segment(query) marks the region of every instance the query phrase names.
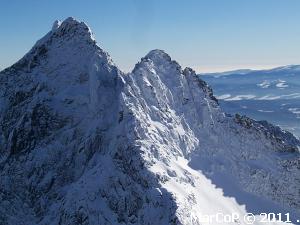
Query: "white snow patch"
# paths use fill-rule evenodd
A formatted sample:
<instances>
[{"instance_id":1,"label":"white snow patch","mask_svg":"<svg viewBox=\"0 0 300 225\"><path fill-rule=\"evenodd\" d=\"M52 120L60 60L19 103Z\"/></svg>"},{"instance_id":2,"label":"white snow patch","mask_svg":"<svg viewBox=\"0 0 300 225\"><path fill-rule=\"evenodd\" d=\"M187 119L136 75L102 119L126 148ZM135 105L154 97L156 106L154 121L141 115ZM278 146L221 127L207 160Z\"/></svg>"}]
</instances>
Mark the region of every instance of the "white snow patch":
<instances>
[{"instance_id":1,"label":"white snow patch","mask_svg":"<svg viewBox=\"0 0 300 225\"><path fill-rule=\"evenodd\" d=\"M220 100L224 100L231 97L231 95L229 94L222 94L224 95L216 96L216 98Z\"/></svg>"},{"instance_id":2,"label":"white snow patch","mask_svg":"<svg viewBox=\"0 0 300 225\"><path fill-rule=\"evenodd\" d=\"M247 100L253 99L257 96L253 95L249 94L250 95L238 95L231 98L227 98L226 101L232 101Z\"/></svg>"},{"instance_id":3,"label":"white snow patch","mask_svg":"<svg viewBox=\"0 0 300 225\"><path fill-rule=\"evenodd\" d=\"M256 85L262 88L266 88L270 87L271 83L270 81L265 80L261 83L260 83Z\"/></svg>"},{"instance_id":4,"label":"white snow patch","mask_svg":"<svg viewBox=\"0 0 300 225\"><path fill-rule=\"evenodd\" d=\"M259 112L270 113L274 112L275 111L269 110L258 110Z\"/></svg>"},{"instance_id":5,"label":"white snow patch","mask_svg":"<svg viewBox=\"0 0 300 225\"><path fill-rule=\"evenodd\" d=\"M300 118L300 108L289 108L288 111L293 112L291 113L296 114L296 116L299 120Z\"/></svg>"},{"instance_id":6,"label":"white snow patch","mask_svg":"<svg viewBox=\"0 0 300 225\"><path fill-rule=\"evenodd\" d=\"M62 22L60 20L56 20L53 24L52 28L52 32L53 32L59 28Z\"/></svg>"},{"instance_id":7,"label":"white snow patch","mask_svg":"<svg viewBox=\"0 0 300 225\"><path fill-rule=\"evenodd\" d=\"M289 108L288 110L293 113L296 114L300 114L300 108Z\"/></svg>"},{"instance_id":8,"label":"white snow patch","mask_svg":"<svg viewBox=\"0 0 300 225\"><path fill-rule=\"evenodd\" d=\"M276 100L282 98L279 96L266 95L264 96L257 99L258 100Z\"/></svg>"},{"instance_id":9,"label":"white snow patch","mask_svg":"<svg viewBox=\"0 0 300 225\"><path fill-rule=\"evenodd\" d=\"M279 89L283 89L289 86L286 84L286 81L282 80L279 79L277 85L276 83L276 87L281 88Z\"/></svg>"}]
</instances>

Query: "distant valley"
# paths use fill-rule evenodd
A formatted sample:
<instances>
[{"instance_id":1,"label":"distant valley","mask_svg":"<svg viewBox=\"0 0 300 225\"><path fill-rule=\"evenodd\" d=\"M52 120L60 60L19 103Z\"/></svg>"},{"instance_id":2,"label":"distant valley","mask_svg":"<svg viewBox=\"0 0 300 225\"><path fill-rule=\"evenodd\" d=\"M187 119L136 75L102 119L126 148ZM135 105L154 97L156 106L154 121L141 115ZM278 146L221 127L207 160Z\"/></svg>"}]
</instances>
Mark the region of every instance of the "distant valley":
<instances>
[{"instance_id":1,"label":"distant valley","mask_svg":"<svg viewBox=\"0 0 300 225\"><path fill-rule=\"evenodd\" d=\"M280 67L269 70L240 70L221 73L202 74L201 78L208 82L208 84L212 86L215 95L218 99L224 110L228 113L233 114L237 113L249 116L258 120L267 120L293 133L299 137L300 135L300 65L292 65L290 66Z\"/></svg>"}]
</instances>

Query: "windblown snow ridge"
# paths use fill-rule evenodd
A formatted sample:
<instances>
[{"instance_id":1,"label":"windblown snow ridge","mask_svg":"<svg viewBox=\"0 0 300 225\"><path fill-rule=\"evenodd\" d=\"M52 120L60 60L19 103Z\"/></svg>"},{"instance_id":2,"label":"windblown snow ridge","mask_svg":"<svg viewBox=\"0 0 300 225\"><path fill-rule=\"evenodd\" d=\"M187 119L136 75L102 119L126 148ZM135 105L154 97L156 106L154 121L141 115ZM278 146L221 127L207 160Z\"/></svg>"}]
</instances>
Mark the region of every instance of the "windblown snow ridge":
<instances>
[{"instance_id":1,"label":"windblown snow ridge","mask_svg":"<svg viewBox=\"0 0 300 225\"><path fill-rule=\"evenodd\" d=\"M56 21L51 31L45 36L18 62L0 73L0 224L35 224L39 225L58 224L157 224L180 224L193 225L202 224L201 216L221 212L225 214L236 213L242 218L246 212L289 211L293 220L300 211L299 181L299 140L292 138L289 133L276 129L271 124L257 123L249 119L228 116L223 113L209 86L190 68L183 68L162 50L154 50L142 58L131 73L125 74L114 64L109 55L98 46L88 26L70 17L62 22ZM253 204L250 199L257 199L258 204ZM245 224L240 220L234 224ZM225 186L230 181L232 187Z\"/></svg>"}]
</instances>

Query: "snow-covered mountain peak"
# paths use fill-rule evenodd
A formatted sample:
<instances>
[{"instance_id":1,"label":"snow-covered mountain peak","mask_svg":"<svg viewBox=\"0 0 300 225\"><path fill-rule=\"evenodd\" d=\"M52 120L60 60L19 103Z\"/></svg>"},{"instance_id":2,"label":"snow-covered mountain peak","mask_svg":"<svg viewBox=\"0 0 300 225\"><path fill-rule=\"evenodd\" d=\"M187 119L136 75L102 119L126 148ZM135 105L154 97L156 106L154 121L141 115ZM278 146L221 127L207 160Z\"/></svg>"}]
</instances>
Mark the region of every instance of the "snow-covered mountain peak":
<instances>
[{"instance_id":1,"label":"snow-covered mountain peak","mask_svg":"<svg viewBox=\"0 0 300 225\"><path fill-rule=\"evenodd\" d=\"M90 64L101 64L101 67L105 68L110 71L114 68L118 70L107 52L106 52L98 46L93 36L91 29L83 22L78 21L71 17L70 17L62 22L56 20L53 25L52 30L39 40L36 43L33 47L24 57L11 67L5 70L13 70L22 68L23 71L32 72L38 65L39 74L42 70L49 75L52 73L47 71L55 72L56 68L61 70L65 67L72 67L73 70L79 71L86 70L86 68L91 67ZM64 73L60 76L68 76L70 79L70 73ZM93 61L97 61L97 63L93 63Z\"/></svg>"},{"instance_id":2,"label":"snow-covered mountain peak","mask_svg":"<svg viewBox=\"0 0 300 225\"><path fill-rule=\"evenodd\" d=\"M168 81L172 82L176 82L176 78L177 80L182 74L182 69L180 65L175 61L171 59L171 58L165 51L157 49L150 51L145 57L141 58L141 61L135 65L135 67L133 71L133 73L138 73L143 74L143 72L137 72L140 71L148 71L147 73L151 74L155 74L164 80L165 78L170 80Z\"/></svg>"},{"instance_id":3,"label":"snow-covered mountain peak","mask_svg":"<svg viewBox=\"0 0 300 225\"><path fill-rule=\"evenodd\" d=\"M0 224L32 224L36 225L57 224L67 225L76 224L121 224L144 225L148 224L167 225L201 225L200 216L221 212L225 214L237 213L241 216L247 212L266 212L264 206L268 203L276 209L284 207L295 215L300 208L298 187L299 183L298 156L294 151L284 152L287 135L267 124L258 124L247 118L231 117L224 114L213 96L211 88L190 68L182 70L181 66L162 50L153 50L142 59L131 73L125 75L113 63L109 55L96 44L87 25L69 17L63 23L56 22L53 29L33 47L31 51L15 65L0 73L0 187ZM260 200L253 208L247 209L251 194ZM275 201L283 204L278 208ZM288 145L295 145L293 139ZM234 224L244 224L237 220Z\"/></svg>"},{"instance_id":4,"label":"snow-covered mountain peak","mask_svg":"<svg viewBox=\"0 0 300 225\"><path fill-rule=\"evenodd\" d=\"M155 62L170 61L171 61L171 57L163 50L157 49L153 49L155 50L151 50L144 58L146 58L150 59Z\"/></svg>"},{"instance_id":5,"label":"snow-covered mountain peak","mask_svg":"<svg viewBox=\"0 0 300 225\"><path fill-rule=\"evenodd\" d=\"M148 70L152 73L157 73L161 75L165 74L174 75L174 71L176 70L181 73L182 71L181 67L176 61L172 60L170 56L164 51L162 50L156 49L151 51L144 57L143 57L139 63L137 63L133 71L137 70L141 68L144 70Z\"/></svg>"},{"instance_id":6,"label":"snow-covered mountain peak","mask_svg":"<svg viewBox=\"0 0 300 225\"><path fill-rule=\"evenodd\" d=\"M90 39L94 40L94 38L91 30L87 24L83 22L81 22L77 20L72 17L69 17L63 21L59 27L58 31L59 35L69 35L80 36L83 38Z\"/></svg>"},{"instance_id":7,"label":"snow-covered mountain peak","mask_svg":"<svg viewBox=\"0 0 300 225\"><path fill-rule=\"evenodd\" d=\"M88 25L85 23L77 20L72 17L69 17L63 21L57 20L53 23L51 31L47 33L44 37L39 40L34 47L40 46L45 44L48 45L52 43L53 42L58 41L62 42L63 41L79 40L79 39L87 44L95 44L95 40L92 32Z\"/></svg>"}]
</instances>

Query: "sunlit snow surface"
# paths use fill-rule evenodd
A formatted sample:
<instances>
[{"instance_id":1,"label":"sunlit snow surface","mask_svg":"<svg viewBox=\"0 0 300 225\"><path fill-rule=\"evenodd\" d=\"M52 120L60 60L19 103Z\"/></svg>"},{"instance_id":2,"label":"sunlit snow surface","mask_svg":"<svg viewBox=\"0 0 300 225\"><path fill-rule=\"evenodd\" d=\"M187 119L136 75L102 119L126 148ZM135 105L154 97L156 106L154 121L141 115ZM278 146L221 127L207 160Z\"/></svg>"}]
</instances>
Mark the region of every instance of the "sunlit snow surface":
<instances>
[{"instance_id":1,"label":"sunlit snow surface","mask_svg":"<svg viewBox=\"0 0 300 225\"><path fill-rule=\"evenodd\" d=\"M287 66L270 70L254 71L246 71L242 73L236 71L221 73L206 74L200 77L211 85L215 94L219 100L221 105L226 112L233 114L238 113L247 115L258 120L267 120L279 126L292 132L299 137L300 135L300 66Z\"/></svg>"},{"instance_id":2,"label":"sunlit snow surface","mask_svg":"<svg viewBox=\"0 0 300 225\"><path fill-rule=\"evenodd\" d=\"M287 133L280 130L272 133L275 129L269 124L258 124L248 118L234 117L224 114L212 94L212 90L189 68L184 69L162 50L153 50L140 60L131 73L125 74L117 68L108 54L97 45L88 26L70 17L65 22L55 22L52 30L43 38L17 63L0 73L0 225L57 225L126 225L199 225L209 224L216 225L229 223L202 223L200 216L211 215L221 212L225 214L236 213L242 218L247 211L256 214L263 212L290 212L294 222L300 210L299 154L295 148L300 144ZM250 93L241 93L228 98L238 97L229 102L240 102L239 98L252 100L257 97ZM280 88L293 86L284 78L286 82L278 81ZM298 106L289 107L291 113L298 114ZM247 224L241 219L230 224Z\"/></svg>"}]
</instances>

